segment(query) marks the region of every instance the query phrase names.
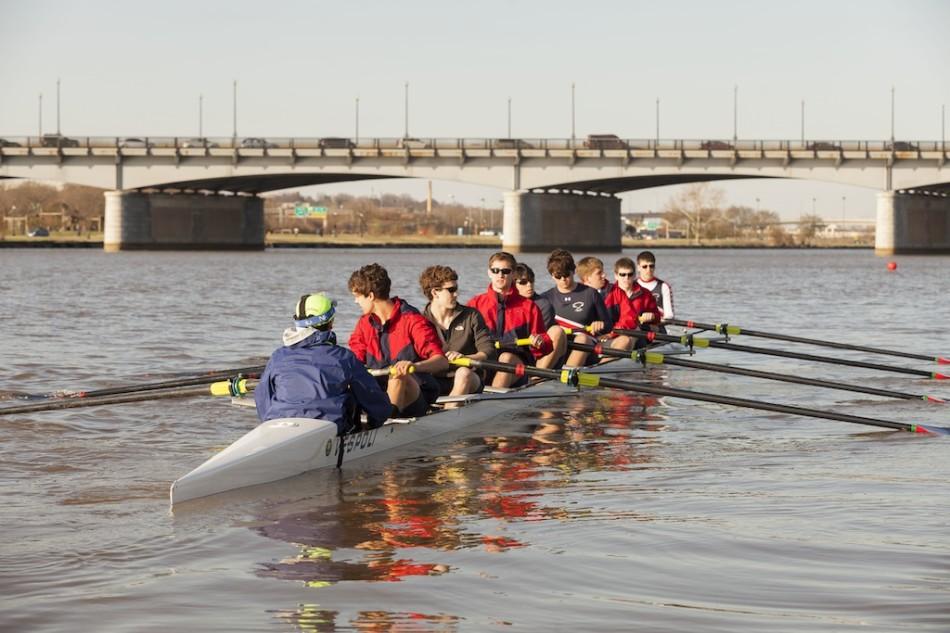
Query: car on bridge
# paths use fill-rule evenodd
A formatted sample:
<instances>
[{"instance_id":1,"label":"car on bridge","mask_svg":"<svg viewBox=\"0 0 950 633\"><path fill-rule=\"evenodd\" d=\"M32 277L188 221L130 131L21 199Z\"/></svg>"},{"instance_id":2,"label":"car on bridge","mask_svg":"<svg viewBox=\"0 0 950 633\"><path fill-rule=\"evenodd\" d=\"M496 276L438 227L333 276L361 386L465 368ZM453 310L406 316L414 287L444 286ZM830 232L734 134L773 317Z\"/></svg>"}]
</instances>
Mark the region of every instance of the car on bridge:
<instances>
[{"instance_id":1,"label":"car on bridge","mask_svg":"<svg viewBox=\"0 0 950 633\"><path fill-rule=\"evenodd\" d=\"M148 148L149 146L148 142L140 138L131 137L119 140L118 147L123 148Z\"/></svg>"},{"instance_id":2,"label":"car on bridge","mask_svg":"<svg viewBox=\"0 0 950 633\"><path fill-rule=\"evenodd\" d=\"M179 147L184 148L218 148L219 144L202 137L191 138L181 139L179 142Z\"/></svg>"},{"instance_id":3,"label":"car on bridge","mask_svg":"<svg viewBox=\"0 0 950 633\"><path fill-rule=\"evenodd\" d=\"M700 148L704 150L731 150L735 147L730 143L724 141L712 140L708 140L701 143Z\"/></svg>"},{"instance_id":4,"label":"car on bridge","mask_svg":"<svg viewBox=\"0 0 950 633\"><path fill-rule=\"evenodd\" d=\"M336 137L326 137L320 139L318 143L319 147L325 149L348 149L356 147L354 142L348 138Z\"/></svg>"},{"instance_id":5,"label":"car on bridge","mask_svg":"<svg viewBox=\"0 0 950 633\"><path fill-rule=\"evenodd\" d=\"M522 139L504 138L501 138L492 140L492 149L533 149L534 147L532 144Z\"/></svg>"},{"instance_id":6,"label":"car on bridge","mask_svg":"<svg viewBox=\"0 0 950 633\"><path fill-rule=\"evenodd\" d=\"M80 147L80 144L78 140L65 137L60 134L54 133L49 134L44 134L40 140L40 145L43 147L56 147L60 148L67 147Z\"/></svg>"},{"instance_id":7,"label":"car on bridge","mask_svg":"<svg viewBox=\"0 0 950 633\"><path fill-rule=\"evenodd\" d=\"M277 148L278 144L265 140L267 139L253 137L243 138L239 147L247 149L266 149Z\"/></svg>"},{"instance_id":8,"label":"car on bridge","mask_svg":"<svg viewBox=\"0 0 950 633\"><path fill-rule=\"evenodd\" d=\"M627 149L627 143L614 134L590 134L584 142L584 147L588 149Z\"/></svg>"},{"instance_id":9,"label":"car on bridge","mask_svg":"<svg viewBox=\"0 0 950 633\"><path fill-rule=\"evenodd\" d=\"M422 149L431 147L426 141L416 138L406 137L408 138L402 138L398 140L398 147L408 149Z\"/></svg>"},{"instance_id":10,"label":"car on bridge","mask_svg":"<svg viewBox=\"0 0 950 633\"><path fill-rule=\"evenodd\" d=\"M806 149L814 151L836 151L841 149L841 146L837 144L829 142L823 142L819 141L810 143L806 146Z\"/></svg>"},{"instance_id":11,"label":"car on bridge","mask_svg":"<svg viewBox=\"0 0 950 633\"><path fill-rule=\"evenodd\" d=\"M892 143L888 143L885 147L887 150L898 151L918 151L919 147L915 144L909 142L901 141L896 141Z\"/></svg>"},{"instance_id":12,"label":"car on bridge","mask_svg":"<svg viewBox=\"0 0 950 633\"><path fill-rule=\"evenodd\" d=\"M0 148L7 147L21 147L20 143L0 138Z\"/></svg>"}]
</instances>

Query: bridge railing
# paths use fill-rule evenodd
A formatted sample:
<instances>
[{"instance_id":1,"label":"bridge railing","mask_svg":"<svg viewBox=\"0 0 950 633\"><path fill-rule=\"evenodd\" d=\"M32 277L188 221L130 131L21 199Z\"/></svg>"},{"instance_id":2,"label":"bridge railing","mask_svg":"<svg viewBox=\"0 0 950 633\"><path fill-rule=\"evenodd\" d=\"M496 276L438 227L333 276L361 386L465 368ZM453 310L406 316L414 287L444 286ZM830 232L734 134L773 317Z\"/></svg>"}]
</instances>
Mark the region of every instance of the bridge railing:
<instances>
[{"instance_id":1,"label":"bridge railing","mask_svg":"<svg viewBox=\"0 0 950 633\"><path fill-rule=\"evenodd\" d=\"M674 139L622 139L613 135L592 135L584 138L516 138L376 137L268 137L248 136L230 137L164 136L86 136L45 134L41 136L0 136L0 151L16 147L41 148L200 149L212 150L217 149L245 150L249 149L340 150L547 150L635 150L658 151L731 151L896 152L947 152L946 141L901 140L893 141L817 139L792 140Z\"/></svg>"}]
</instances>

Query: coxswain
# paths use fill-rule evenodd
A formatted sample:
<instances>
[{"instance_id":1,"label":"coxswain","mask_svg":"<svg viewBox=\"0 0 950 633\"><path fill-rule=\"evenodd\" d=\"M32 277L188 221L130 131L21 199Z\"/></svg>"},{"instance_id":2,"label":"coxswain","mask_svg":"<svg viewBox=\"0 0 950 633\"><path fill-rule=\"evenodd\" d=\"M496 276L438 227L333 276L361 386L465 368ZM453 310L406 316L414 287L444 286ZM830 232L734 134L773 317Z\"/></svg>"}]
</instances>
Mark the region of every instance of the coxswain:
<instances>
[{"instance_id":1,"label":"coxswain","mask_svg":"<svg viewBox=\"0 0 950 633\"><path fill-rule=\"evenodd\" d=\"M541 312L534 302L521 296L513 287L514 269L517 263L513 255L502 250L489 256L488 275L490 282L487 291L474 297L468 302L468 306L477 309L482 316L494 340L506 349L499 354L498 362L533 364L553 351L551 339L546 333ZM519 378L509 372L496 372L490 381L493 387L509 387L527 384L527 377L523 376ZM530 339L530 344L526 349L516 347L518 339Z\"/></svg>"},{"instance_id":2,"label":"coxswain","mask_svg":"<svg viewBox=\"0 0 950 633\"><path fill-rule=\"evenodd\" d=\"M495 349L482 316L477 310L458 303L459 285L457 272L448 266L435 265L427 268L420 275L419 284L428 302L423 310L423 314L432 324L442 344L443 351L449 361L462 357L478 360L494 360ZM435 374L440 395L457 396L481 392L483 388L482 377L478 371L468 367L457 367L452 371Z\"/></svg>"},{"instance_id":3,"label":"coxswain","mask_svg":"<svg viewBox=\"0 0 950 633\"><path fill-rule=\"evenodd\" d=\"M390 297L391 281L385 268L375 262L353 272L348 282L348 287L362 313L348 342L350 349L367 367L376 369L389 368L390 374L377 379L385 389L393 405L393 417L418 417L425 414L438 397L439 389L433 374L446 371L450 365L442 350L441 344L433 326L417 309L398 297Z\"/></svg>"},{"instance_id":4,"label":"coxswain","mask_svg":"<svg viewBox=\"0 0 950 633\"><path fill-rule=\"evenodd\" d=\"M332 329L336 304L321 292L301 296L295 307L292 326L283 331L283 345L273 352L254 392L257 413L262 421L280 418L300 417L325 420L336 423L340 435L359 429L359 410L366 412L368 426L374 428L382 425L391 412L390 398L351 351L336 344L336 337Z\"/></svg>"},{"instance_id":5,"label":"coxswain","mask_svg":"<svg viewBox=\"0 0 950 633\"><path fill-rule=\"evenodd\" d=\"M574 276L576 267L572 254L564 249L556 249L548 256L547 269L555 283L555 287L542 294L550 301L554 308L556 321L562 326L576 331L574 337L575 342L585 344L595 344L598 337L609 332L613 328L613 323L602 298L597 290L575 280ZM589 353L573 349L568 356L565 365L572 367L579 367L585 365Z\"/></svg>"}]
</instances>

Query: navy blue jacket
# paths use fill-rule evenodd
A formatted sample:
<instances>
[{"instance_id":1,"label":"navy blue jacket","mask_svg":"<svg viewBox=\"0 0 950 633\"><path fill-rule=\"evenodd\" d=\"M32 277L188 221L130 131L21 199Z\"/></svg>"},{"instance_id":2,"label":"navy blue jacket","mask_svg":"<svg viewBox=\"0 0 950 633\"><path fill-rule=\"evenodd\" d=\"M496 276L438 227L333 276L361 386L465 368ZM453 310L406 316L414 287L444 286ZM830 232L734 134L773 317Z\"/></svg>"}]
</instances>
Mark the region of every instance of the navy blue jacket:
<instances>
[{"instance_id":1,"label":"navy blue jacket","mask_svg":"<svg viewBox=\"0 0 950 633\"><path fill-rule=\"evenodd\" d=\"M350 430L352 412L356 404L366 412L371 426L379 426L389 417L392 407L388 396L351 351L335 344L335 336L330 331L317 331L312 335L289 346L278 348L270 358L255 390L255 401L259 417L263 421L279 418L298 417L327 420L337 424L341 434Z\"/></svg>"}]
</instances>

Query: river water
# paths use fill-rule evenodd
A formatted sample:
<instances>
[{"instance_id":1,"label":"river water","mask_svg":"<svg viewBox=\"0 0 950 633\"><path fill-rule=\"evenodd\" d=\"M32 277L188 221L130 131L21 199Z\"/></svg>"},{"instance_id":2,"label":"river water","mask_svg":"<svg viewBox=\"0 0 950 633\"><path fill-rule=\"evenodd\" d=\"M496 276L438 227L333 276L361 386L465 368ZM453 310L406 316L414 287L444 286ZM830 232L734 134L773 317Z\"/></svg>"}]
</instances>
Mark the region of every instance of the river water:
<instances>
[{"instance_id":1,"label":"river water","mask_svg":"<svg viewBox=\"0 0 950 633\"><path fill-rule=\"evenodd\" d=\"M168 507L168 484L256 425L254 412L207 396L0 417L0 629L6 631L685 631L950 631L950 439L620 392L593 391L581 398L526 405L522 414L409 448L392 458L201 501L173 514ZM416 280L425 264L446 263L460 271L463 298L485 289L487 250L282 250L259 253L105 253L93 251L1 249L0 254L0 391L5 397L164 379L208 370L258 364L273 350L301 292L323 290L341 299L337 329L345 340L358 315L345 287L350 271L376 260L390 268L396 293L421 306ZM672 282L679 316L922 352L949 354L950 258L901 257L894 273L868 251L660 250L658 275ZM950 409L936 405L673 368L651 370L653 379L674 386L895 420L950 426ZM950 382L707 349L698 359L950 397ZM932 370L928 363L800 346L791 349ZM543 279L543 256L525 257ZM736 342L767 346L777 343L740 337Z\"/></svg>"}]
</instances>

